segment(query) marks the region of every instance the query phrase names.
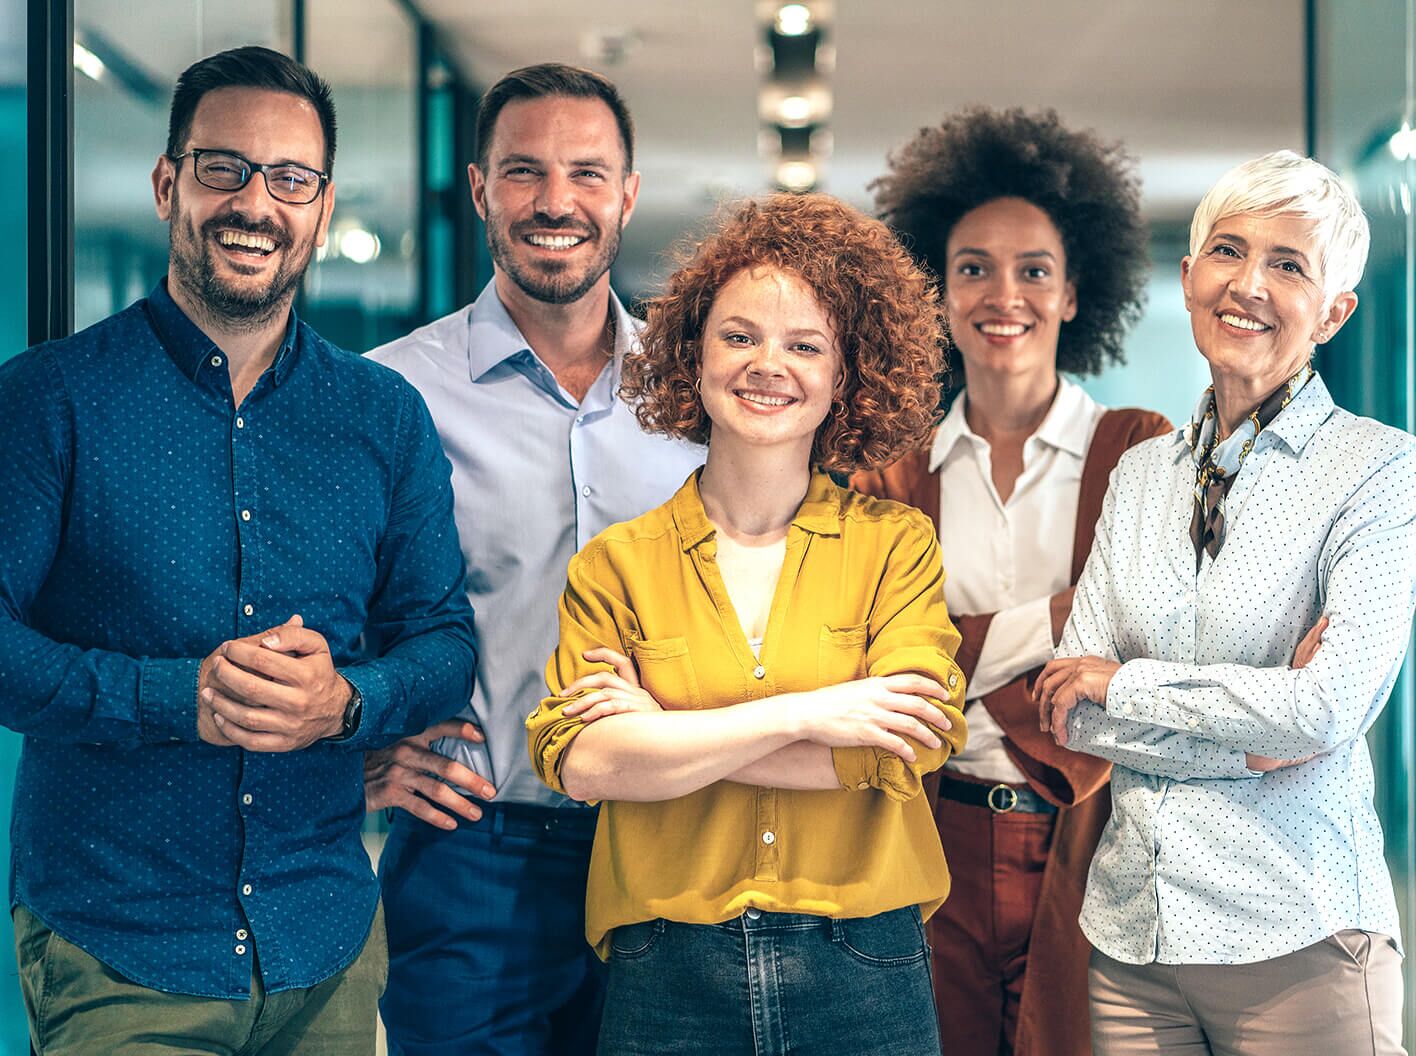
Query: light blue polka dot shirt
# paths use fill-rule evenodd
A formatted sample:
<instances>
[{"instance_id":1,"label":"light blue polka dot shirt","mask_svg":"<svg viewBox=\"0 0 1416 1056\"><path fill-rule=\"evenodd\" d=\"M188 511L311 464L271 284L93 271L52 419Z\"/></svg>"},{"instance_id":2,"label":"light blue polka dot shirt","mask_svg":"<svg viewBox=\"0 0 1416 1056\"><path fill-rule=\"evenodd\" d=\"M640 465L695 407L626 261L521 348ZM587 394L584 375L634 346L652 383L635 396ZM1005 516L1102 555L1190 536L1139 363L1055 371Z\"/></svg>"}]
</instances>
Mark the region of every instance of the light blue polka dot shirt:
<instances>
[{"instance_id":1,"label":"light blue polka dot shirt","mask_svg":"<svg viewBox=\"0 0 1416 1056\"><path fill-rule=\"evenodd\" d=\"M1399 938L1395 902L1373 799L1373 774L1365 736L1389 696L1408 645L1416 599L1416 437L1336 408L1321 378L1316 376L1258 437L1229 494L1225 541L1216 559L1205 553L1198 572L1190 533L1195 467L1182 430L1128 450L1115 470L1058 655L1102 655L1122 662L1102 705L1081 704L1070 717L1068 746L1113 760L1113 812L1092 864L1081 921L1088 939L1105 954L1128 963L1248 963L1290 953L1349 927ZM1314 661L1298 671L1289 666L1296 644L1323 614L1331 621ZM1281 759L1316 758L1263 776L1246 767L1245 752Z\"/></svg>"},{"instance_id":2,"label":"light blue polka dot shirt","mask_svg":"<svg viewBox=\"0 0 1416 1056\"><path fill-rule=\"evenodd\" d=\"M248 998L256 956L268 991L309 987L351 962L368 935L379 892L359 835L363 816L362 752L451 714L466 702L476 658L453 515L448 465L421 397L392 371L337 349L294 320L278 357L237 409L223 353L181 312L161 284L151 297L71 338L30 349L0 367L0 720L25 735L14 798L12 894L60 934L135 982L161 990L236 999ZM335 663L363 693L363 720L353 739L276 755L210 746L196 736L198 664L222 641L277 625L296 612L327 639Z\"/></svg>"}]
</instances>

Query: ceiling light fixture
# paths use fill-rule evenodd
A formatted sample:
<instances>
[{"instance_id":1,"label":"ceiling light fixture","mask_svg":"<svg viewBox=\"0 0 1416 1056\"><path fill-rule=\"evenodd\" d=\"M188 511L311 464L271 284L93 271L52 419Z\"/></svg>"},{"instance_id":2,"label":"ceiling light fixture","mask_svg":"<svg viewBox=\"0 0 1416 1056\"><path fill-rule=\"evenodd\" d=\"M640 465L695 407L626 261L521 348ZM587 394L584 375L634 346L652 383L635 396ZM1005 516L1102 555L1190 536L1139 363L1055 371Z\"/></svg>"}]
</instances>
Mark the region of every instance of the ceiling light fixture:
<instances>
[{"instance_id":1,"label":"ceiling light fixture","mask_svg":"<svg viewBox=\"0 0 1416 1056\"><path fill-rule=\"evenodd\" d=\"M784 36L799 36L804 35L812 29L812 15L810 10L806 5L797 3L784 4L778 9L775 19L776 32Z\"/></svg>"}]
</instances>

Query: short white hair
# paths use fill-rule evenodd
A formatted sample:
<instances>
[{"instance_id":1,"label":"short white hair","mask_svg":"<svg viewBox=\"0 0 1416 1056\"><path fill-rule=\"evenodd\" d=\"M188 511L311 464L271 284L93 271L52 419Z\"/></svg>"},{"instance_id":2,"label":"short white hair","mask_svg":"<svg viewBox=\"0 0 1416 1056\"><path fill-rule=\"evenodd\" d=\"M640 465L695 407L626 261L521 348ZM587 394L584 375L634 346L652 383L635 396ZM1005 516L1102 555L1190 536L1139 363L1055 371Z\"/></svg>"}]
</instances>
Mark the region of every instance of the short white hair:
<instances>
[{"instance_id":1,"label":"short white hair","mask_svg":"<svg viewBox=\"0 0 1416 1056\"><path fill-rule=\"evenodd\" d=\"M1285 215L1314 220L1325 301L1329 303L1340 293L1354 290L1362 276L1369 251L1370 233L1367 218L1355 196L1337 175L1322 164L1288 150L1279 150L1243 163L1228 171L1210 188L1195 211L1190 230L1190 256L1196 257L1220 220L1245 213L1267 218Z\"/></svg>"}]
</instances>

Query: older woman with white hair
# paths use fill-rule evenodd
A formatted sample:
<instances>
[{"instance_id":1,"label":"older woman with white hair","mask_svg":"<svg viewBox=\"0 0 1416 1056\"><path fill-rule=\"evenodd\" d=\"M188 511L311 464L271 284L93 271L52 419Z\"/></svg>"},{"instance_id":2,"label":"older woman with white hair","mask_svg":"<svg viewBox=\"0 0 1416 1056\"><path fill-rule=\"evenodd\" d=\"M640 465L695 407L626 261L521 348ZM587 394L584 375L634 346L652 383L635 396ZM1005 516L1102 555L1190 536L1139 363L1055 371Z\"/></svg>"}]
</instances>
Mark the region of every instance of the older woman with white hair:
<instances>
[{"instance_id":1,"label":"older woman with white hair","mask_svg":"<svg viewBox=\"0 0 1416 1056\"><path fill-rule=\"evenodd\" d=\"M1416 438L1337 408L1310 358L1352 315L1370 238L1362 209L1333 172L1283 150L1240 165L1211 188L1195 214L1181 277L1195 341L1213 376L1187 428L1132 448L1117 466L1058 654L1036 682L1041 723L1061 744L1112 760L1114 811L1091 868L1080 924L1095 948L1089 972L1093 1041L1097 1056L1152 1054L1401 1054L1401 984L1398 918L1372 797L1373 777L1365 736L1389 695L1407 647L1416 600Z\"/></svg>"}]
</instances>

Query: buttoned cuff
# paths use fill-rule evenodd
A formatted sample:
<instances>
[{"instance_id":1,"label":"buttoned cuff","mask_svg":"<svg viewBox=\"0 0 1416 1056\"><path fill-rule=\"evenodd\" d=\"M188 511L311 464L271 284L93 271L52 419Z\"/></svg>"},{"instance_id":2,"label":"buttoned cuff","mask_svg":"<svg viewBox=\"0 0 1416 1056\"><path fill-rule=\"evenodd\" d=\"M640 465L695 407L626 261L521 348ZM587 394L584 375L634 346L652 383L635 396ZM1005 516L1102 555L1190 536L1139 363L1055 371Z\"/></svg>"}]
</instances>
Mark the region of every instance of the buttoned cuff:
<instances>
[{"instance_id":1,"label":"buttoned cuff","mask_svg":"<svg viewBox=\"0 0 1416 1056\"><path fill-rule=\"evenodd\" d=\"M142 662L139 686L138 715L140 738L145 743L158 743L175 741L194 742L200 740L197 727L198 685L202 661L190 659L149 659Z\"/></svg>"},{"instance_id":2,"label":"buttoned cuff","mask_svg":"<svg viewBox=\"0 0 1416 1056\"><path fill-rule=\"evenodd\" d=\"M863 791L874 788L883 792L892 799L908 801L921 791L920 779L899 756L879 748L862 746L832 748L832 762L840 788L850 791Z\"/></svg>"},{"instance_id":3,"label":"buttoned cuff","mask_svg":"<svg viewBox=\"0 0 1416 1056\"><path fill-rule=\"evenodd\" d=\"M1163 684L1164 678L1153 662L1142 659L1124 662L1112 677L1107 689L1104 709L1111 717L1153 723L1154 701L1158 689ZM1163 724L1169 729L1171 724Z\"/></svg>"},{"instance_id":4,"label":"buttoned cuff","mask_svg":"<svg viewBox=\"0 0 1416 1056\"><path fill-rule=\"evenodd\" d=\"M392 738L380 727L380 719L386 719L389 710L390 692L389 679L381 672L379 662L373 661L338 668L336 672L360 694L362 705L359 726L347 737L326 738L322 743L357 751L362 751L381 746Z\"/></svg>"},{"instance_id":5,"label":"buttoned cuff","mask_svg":"<svg viewBox=\"0 0 1416 1056\"><path fill-rule=\"evenodd\" d=\"M990 622L968 690L969 700L982 697L1025 673L1050 661L1054 655L1052 633L1050 597L1043 597L998 611Z\"/></svg>"}]
</instances>

